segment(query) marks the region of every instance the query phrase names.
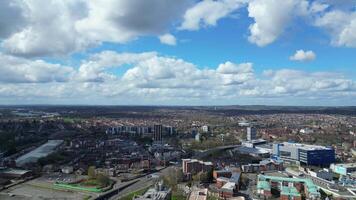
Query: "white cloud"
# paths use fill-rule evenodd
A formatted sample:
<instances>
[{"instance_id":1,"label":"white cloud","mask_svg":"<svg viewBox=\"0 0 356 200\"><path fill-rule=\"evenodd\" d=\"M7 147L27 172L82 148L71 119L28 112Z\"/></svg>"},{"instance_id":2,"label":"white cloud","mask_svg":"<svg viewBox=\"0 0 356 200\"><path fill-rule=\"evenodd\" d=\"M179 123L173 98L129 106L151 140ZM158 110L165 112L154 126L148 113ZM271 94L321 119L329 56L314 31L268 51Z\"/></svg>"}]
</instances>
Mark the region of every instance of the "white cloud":
<instances>
[{"instance_id":1,"label":"white cloud","mask_svg":"<svg viewBox=\"0 0 356 200\"><path fill-rule=\"evenodd\" d=\"M290 58L288 59L295 61L310 61L315 60L316 56L316 54L312 51L297 50L294 55L290 56Z\"/></svg>"},{"instance_id":2,"label":"white cloud","mask_svg":"<svg viewBox=\"0 0 356 200\"><path fill-rule=\"evenodd\" d=\"M0 69L1 73L0 74L0 82L5 83L35 83L58 82L64 82L69 81L74 72L74 69L70 67L62 66L58 64L53 64L47 63L42 60L30 60L7 55L0 53L0 64L1 62Z\"/></svg>"},{"instance_id":3,"label":"white cloud","mask_svg":"<svg viewBox=\"0 0 356 200\"><path fill-rule=\"evenodd\" d=\"M253 70L252 63L248 63L236 64L228 61L228 62L223 63L218 66L217 71L218 72L222 74L229 74L246 73L253 73Z\"/></svg>"},{"instance_id":4,"label":"white cloud","mask_svg":"<svg viewBox=\"0 0 356 200\"><path fill-rule=\"evenodd\" d=\"M4 73L0 75L0 103L10 99L23 99L23 101L42 102L82 103L98 104L102 103L109 104L135 104L139 103L146 104L190 104L194 102L198 104L205 104L202 102L218 102L223 104L228 101L237 103L243 98L264 99L263 104L266 99L287 98L317 99L322 98L339 99L356 97L356 82L336 73L317 72L313 73L287 69L265 71L263 78L255 73L251 63L241 63L225 62L214 68L203 68L181 59L159 55L155 52L131 53L119 53L111 51L105 51L93 55L86 60L81 61L80 69L47 63L42 60L34 60L4 55L0 55L0 63L8 63L0 69ZM122 67L129 68L121 74L113 73L113 69Z\"/></svg>"},{"instance_id":5,"label":"white cloud","mask_svg":"<svg viewBox=\"0 0 356 200\"><path fill-rule=\"evenodd\" d=\"M174 37L172 34L165 34L160 36L159 35L159 39L162 44L173 45L173 46L176 45L177 42L176 41L175 35Z\"/></svg>"},{"instance_id":6,"label":"white cloud","mask_svg":"<svg viewBox=\"0 0 356 200\"><path fill-rule=\"evenodd\" d=\"M184 30L198 30L202 27L209 26L215 26L218 20L227 16L237 9L241 7L246 0L217 0L219 1L211 0L205 0L201 1L189 9L185 12L184 19L179 29Z\"/></svg>"},{"instance_id":7,"label":"white cloud","mask_svg":"<svg viewBox=\"0 0 356 200\"><path fill-rule=\"evenodd\" d=\"M304 0L266 0L262 1L258 0L251 0L248 5L249 17L253 18L255 22L249 27L250 33L248 39L251 43L255 43L259 46L265 46L275 41L284 31L286 27L290 25L292 19L296 16L305 15L308 6L308 2Z\"/></svg>"},{"instance_id":8,"label":"white cloud","mask_svg":"<svg viewBox=\"0 0 356 200\"><path fill-rule=\"evenodd\" d=\"M356 12L354 11L353 11L332 10L317 18L315 22L316 26L324 28L329 31L332 38L332 44L337 46L356 47Z\"/></svg>"},{"instance_id":9,"label":"white cloud","mask_svg":"<svg viewBox=\"0 0 356 200\"><path fill-rule=\"evenodd\" d=\"M17 55L24 56L51 56L66 55L74 52L81 51L89 47L106 42L125 43L135 39L140 36L149 35L160 35L166 32L174 22L182 16L185 10L190 4L191 0L170 1L162 0L93 0L89 1L81 0L76 1L50 0L46 1L46 9L43 9L43 2L36 0L20 0L12 2L11 7L6 3L0 11L5 10L5 12L0 12L6 21L0 19L0 23L1 27L0 34L4 39L2 46L6 52ZM21 16L25 16L25 24L20 20ZM9 21L9 17L15 20Z\"/></svg>"}]
</instances>

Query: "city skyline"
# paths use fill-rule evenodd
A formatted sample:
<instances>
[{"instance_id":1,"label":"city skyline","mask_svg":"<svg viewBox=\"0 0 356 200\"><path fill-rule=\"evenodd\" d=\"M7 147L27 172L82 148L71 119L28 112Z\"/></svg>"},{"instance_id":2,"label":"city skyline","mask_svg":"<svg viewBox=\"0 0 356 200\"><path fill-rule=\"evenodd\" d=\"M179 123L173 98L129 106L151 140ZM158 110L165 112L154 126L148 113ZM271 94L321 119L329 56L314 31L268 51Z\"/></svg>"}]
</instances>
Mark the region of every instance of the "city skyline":
<instances>
[{"instance_id":1,"label":"city skyline","mask_svg":"<svg viewBox=\"0 0 356 200\"><path fill-rule=\"evenodd\" d=\"M0 105L24 104L113 105L254 105L319 106L356 106L356 94L356 6L353 0L264 0L236 0L200 1L188 0L176 1L156 0L142 1L136 0L78 1L49 1L46 8L37 0L0 1Z\"/></svg>"}]
</instances>

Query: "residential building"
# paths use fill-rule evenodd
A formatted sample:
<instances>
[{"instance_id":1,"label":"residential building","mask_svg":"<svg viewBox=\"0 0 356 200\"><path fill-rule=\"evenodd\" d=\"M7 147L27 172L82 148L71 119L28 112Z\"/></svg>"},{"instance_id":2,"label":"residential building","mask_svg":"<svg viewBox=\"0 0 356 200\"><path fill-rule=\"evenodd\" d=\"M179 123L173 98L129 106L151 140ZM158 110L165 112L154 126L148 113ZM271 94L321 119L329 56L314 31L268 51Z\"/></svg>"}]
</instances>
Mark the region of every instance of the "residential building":
<instances>
[{"instance_id":1,"label":"residential building","mask_svg":"<svg viewBox=\"0 0 356 200\"><path fill-rule=\"evenodd\" d=\"M163 141L162 140L162 133L163 129L162 125L154 125L154 141L159 142Z\"/></svg>"},{"instance_id":2,"label":"residential building","mask_svg":"<svg viewBox=\"0 0 356 200\"><path fill-rule=\"evenodd\" d=\"M182 159L182 166L183 172L185 175L189 175L188 174L192 176L200 172L208 172L213 170L213 166L212 162L205 162L195 159Z\"/></svg>"}]
</instances>

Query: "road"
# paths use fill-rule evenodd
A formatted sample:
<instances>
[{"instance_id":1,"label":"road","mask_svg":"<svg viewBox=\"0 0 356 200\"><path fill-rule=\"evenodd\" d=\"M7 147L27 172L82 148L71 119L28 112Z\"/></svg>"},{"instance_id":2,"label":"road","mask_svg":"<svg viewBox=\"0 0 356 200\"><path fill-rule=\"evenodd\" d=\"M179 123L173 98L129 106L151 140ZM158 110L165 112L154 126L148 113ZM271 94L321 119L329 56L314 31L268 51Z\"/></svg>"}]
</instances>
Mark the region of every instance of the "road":
<instances>
[{"instance_id":1,"label":"road","mask_svg":"<svg viewBox=\"0 0 356 200\"><path fill-rule=\"evenodd\" d=\"M138 182L131 185L120 191L119 192L118 194L110 198L110 200L117 200L131 193L148 187L153 185L157 180L157 178L153 178L148 176L145 176L140 178L133 180ZM166 168L165 168L158 172L154 173L156 175L160 177L172 167L174 166L170 166Z\"/></svg>"}]
</instances>

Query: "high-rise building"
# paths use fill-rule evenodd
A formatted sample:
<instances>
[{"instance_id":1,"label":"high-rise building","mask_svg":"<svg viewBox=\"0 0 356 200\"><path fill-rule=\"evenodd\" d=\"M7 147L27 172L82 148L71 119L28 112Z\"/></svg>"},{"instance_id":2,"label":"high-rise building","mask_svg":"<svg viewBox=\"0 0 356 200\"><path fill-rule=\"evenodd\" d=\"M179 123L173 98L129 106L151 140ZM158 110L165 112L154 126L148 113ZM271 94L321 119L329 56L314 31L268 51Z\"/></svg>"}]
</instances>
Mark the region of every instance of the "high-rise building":
<instances>
[{"instance_id":1,"label":"high-rise building","mask_svg":"<svg viewBox=\"0 0 356 200\"><path fill-rule=\"evenodd\" d=\"M252 127L247 127L247 140L249 141L257 139L257 133L256 128Z\"/></svg>"},{"instance_id":2,"label":"high-rise building","mask_svg":"<svg viewBox=\"0 0 356 200\"><path fill-rule=\"evenodd\" d=\"M162 141L162 129L163 129L162 125L154 125L154 138L153 136L154 141Z\"/></svg>"}]
</instances>

